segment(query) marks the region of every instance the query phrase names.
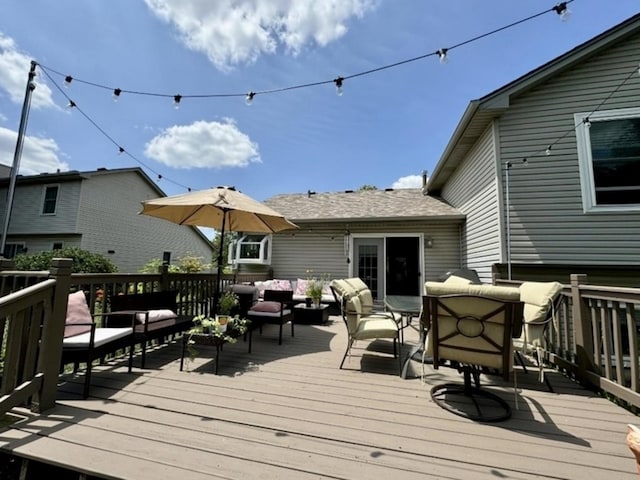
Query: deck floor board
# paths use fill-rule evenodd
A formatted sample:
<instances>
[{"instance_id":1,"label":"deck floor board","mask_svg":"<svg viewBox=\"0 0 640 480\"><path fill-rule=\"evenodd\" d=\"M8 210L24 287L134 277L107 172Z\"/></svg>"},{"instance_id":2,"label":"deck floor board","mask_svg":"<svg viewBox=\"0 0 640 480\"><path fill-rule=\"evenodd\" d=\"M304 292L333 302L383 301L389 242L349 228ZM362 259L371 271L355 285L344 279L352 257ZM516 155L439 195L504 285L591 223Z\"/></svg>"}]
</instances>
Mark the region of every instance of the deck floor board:
<instances>
[{"instance_id":1,"label":"deck floor board","mask_svg":"<svg viewBox=\"0 0 640 480\"><path fill-rule=\"evenodd\" d=\"M289 479L325 478L348 479L400 477L404 479L532 479L637 478L634 459L625 444L626 424L638 420L634 415L555 372L548 373L556 393L549 392L538 382L535 368L526 374L518 370L518 407L515 411L513 384L489 375L483 383L506 399L514 409L511 420L494 424L472 422L447 412L432 402L428 392L434 384L463 380L453 369L426 367L424 383L418 378L402 379L397 375L397 362L389 356L390 342L361 342L343 371L337 368L347 343L343 324L334 317L326 326L299 325L293 339L286 328L282 346L277 344L277 328L266 327L263 336L255 332L251 355L242 341L225 347L220 358L219 375L213 375L213 349L198 346L198 356L179 372L180 342L156 347L147 352L147 369L134 368L130 375L120 360L95 368L89 400L80 398L83 375L68 375L61 380L57 407L41 416L31 415L0 433L0 449L105 478L161 479L242 478ZM405 353L417 339L417 332L407 328ZM413 374L420 373L420 362L412 362Z\"/></svg>"}]
</instances>

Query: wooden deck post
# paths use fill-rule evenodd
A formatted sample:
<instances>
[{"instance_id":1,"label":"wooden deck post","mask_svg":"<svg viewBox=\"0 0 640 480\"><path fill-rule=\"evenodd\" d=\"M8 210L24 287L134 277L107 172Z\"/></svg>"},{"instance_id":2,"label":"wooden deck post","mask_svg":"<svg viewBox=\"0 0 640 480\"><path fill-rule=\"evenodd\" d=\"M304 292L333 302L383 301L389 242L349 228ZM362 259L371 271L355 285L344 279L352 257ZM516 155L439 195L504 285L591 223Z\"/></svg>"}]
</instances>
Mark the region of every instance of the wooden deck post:
<instances>
[{"instance_id":1,"label":"wooden deck post","mask_svg":"<svg viewBox=\"0 0 640 480\"><path fill-rule=\"evenodd\" d=\"M594 372L596 369L593 361L594 353L593 331L591 325L587 304L582 298L580 290L580 285L587 283L587 275L583 274L570 274L572 305L572 316L574 325L574 329L576 349L576 363L578 367L577 375L579 380L587 382L586 371Z\"/></svg>"},{"instance_id":2,"label":"wooden deck post","mask_svg":"<svg viewBox=\"0 0 640 480\"><path fill-rule=\"evenodd\" d=\"M68 259L54 258L51 264L50 277L56 279L51 315L48 322L43 322L42 345L39 361L38 370L43 373L43 384L34 401L33 410L42 412L55 406L59 371L61 358L64 329L68 297L71 280L72 260Z\"/></svg>"}]
</instances>

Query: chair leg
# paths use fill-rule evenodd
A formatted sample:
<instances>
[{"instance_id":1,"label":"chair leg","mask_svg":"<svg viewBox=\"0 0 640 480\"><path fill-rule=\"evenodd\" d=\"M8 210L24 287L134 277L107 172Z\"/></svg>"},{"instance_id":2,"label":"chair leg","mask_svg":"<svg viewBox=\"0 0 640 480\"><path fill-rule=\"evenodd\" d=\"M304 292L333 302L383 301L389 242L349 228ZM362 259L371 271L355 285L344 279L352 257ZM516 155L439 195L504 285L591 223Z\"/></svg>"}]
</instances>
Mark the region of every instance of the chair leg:
<instances>
[{"instance_id":1,"label":"chair leg","mask_svg":"<svg viewBox=\"0 0 640 480\"><path fill-rule=\"evenodd\" d=\"M87 365L85 375L85 379L83 389L83 398L87 399L89 394L90 380L92 368L92 364L91 357L88 358Z\"/></svg>"},{"instance_id":2,"label":"chair leg","mask_svg":"<svg viewBox=\"0 0 640 480\"><path fill-rule=\"evenodd\" d=\"M283 325L281 321L279 328L279 339L278 344L281 345L282 343L282 341Z\"/></svg>"},{"instance_id":3,"label":"chair leg","mask_svg":"<svg viewBox=\"0 0 640 480\"><path fill-rule=\"evenodd\" d=\"M341 363L339 368L342 369L343 367L344 362L348 355L353 344L354 343L352 339L349 339L347 347L344 355L343 356Z\"/></svg>"},{"instance_id":4,"label":"chair leg","mask_svg":"<svg viewBox=\"0 0 640 480\"><path fill-rule=\"evenodd\" d=\"M290 321L291 325L291 337L294 337L294 324L293 317Z\"/></svg>"},{"instance_id":5,"label":"chair leg","mask_svg":"<svg viewBox=\"0 0 640 480\"><path fill-rule=\"evenodd\" d=\"M143 369L145 368L146 358L146 342L144 339L141 343L141 368Z\"/></svg>"},{"instance_id":6,"label":"chair leg","mask_svg":"<svg viewBox=\"0 0 640 480\"><path fill-rule=\"evenodd\" d=\"M521 352L517 350L515 350L516 359L523 369L524 374L528 373L527 368L525 363Z\"/></svg>"}]
</instances>

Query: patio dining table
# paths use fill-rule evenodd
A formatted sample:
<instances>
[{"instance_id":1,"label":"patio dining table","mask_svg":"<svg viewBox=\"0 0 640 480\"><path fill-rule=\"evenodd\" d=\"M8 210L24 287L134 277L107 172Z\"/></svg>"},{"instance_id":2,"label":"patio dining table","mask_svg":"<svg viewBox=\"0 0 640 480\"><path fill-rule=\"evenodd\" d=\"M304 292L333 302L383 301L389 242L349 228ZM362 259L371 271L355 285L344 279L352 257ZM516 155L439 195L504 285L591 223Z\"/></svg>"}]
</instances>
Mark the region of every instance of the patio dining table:
<instances>
[{"instance_id":1,"label":"patio dining table","mask_svg":"<svg viewBox=\"0 0 640 480\"><path fill-rule=\"evenodd\" d=\"M422 296L391 295L385 296L385 308L389 311L400 314L401 316L400 328L403 329L411 325L412 318L420 315L422 308ZM426 337L426 332L420 319L419 331L420 337L418 343L411 349L404 361L401 372L401 378L406 378L408 367L412 359L415 355L421 357L424 347L424 341Z\"/></svg>"}]
</instances>

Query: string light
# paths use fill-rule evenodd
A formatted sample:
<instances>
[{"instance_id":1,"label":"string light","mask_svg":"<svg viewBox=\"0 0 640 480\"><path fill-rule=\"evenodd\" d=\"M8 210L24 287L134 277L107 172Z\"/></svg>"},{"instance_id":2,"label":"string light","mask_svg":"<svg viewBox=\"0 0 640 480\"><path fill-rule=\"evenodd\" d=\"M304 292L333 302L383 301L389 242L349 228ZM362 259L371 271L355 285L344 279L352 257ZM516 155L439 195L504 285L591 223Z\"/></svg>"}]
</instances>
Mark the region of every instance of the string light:
<instances>
[{"instance_id":1,"label":"string light","mask_svg":"<svg viewBox=\"0 0 640 480\"><path fill-rule=\"evenodd\" d=\"M552 147L553 146L549 145L546 150L545 153L548 156L550 156L552 152L551 151Z\"/></svg>"},{"instance_id":2,"label":"string light","mask_svg":"<svg viewBox=\"0 0 640 480\"><path fill-rule=\"evenodd\" d=\"M336 89L336 93L339 97L343 95L343 84L344 78L342 77L338 77L333 80L334 84L335 82Z\"/></svg>"},{"instance_id":3,"label":"string light","mask_svg":"<svg viewBox=\"0 0 640 480\"><path fill-rule=\"evenodd\" d=\"M278 88L256 92L240 93L184 95L184 97L198 98L245 97L245 103L250 104L256 94L262 94L275 93L332 83L336 85L336 93L340 96L343 92L343 84L344 80L355 78L424 59L431 56L438 56L441 63L447 63L449 51L466 45L529 21L546 14L550 12L554 12L561 16L565 21L571 13L566 5L575 0L567 0L556 5L550 9L538 13L454 45L447 48L442 48L435 52L425 54L350 75L329 80L321 81ZM107 138L113 143L118 144L105 131L73 102L58 86L53 80L48 71L64 77L64 86L68 87L74 80L94 87L111 90L115 102L124 93L139 95L162 97L173 97L174 108L178 108L183 95L172 95L164 93L159 93L121 89L108 86L80 79L75 79L70 75L66 75L38 63L38 66L69 101L68 108L75 108ZM126 154L138 163L153 173L157 173L159 181L163 177L123 148L118 146L118 153ZM166 180L191 192L191 188L180 184L169 179ZM640 73L640 66L633 71ZM526 157L521 161L526 162ZM548 149L550 153L551 145Z\"/></svg>"},{"instance_id":4,"label":"string light","mask_svg":"<svg viewBox=\"0 0 640 480\"><path fill-rule=\"evenodd\" d=\"M588 116L583 119L583 123L586 128L590 128L591 126L591 122Z\"/></svg>"},{"instance_id":5,"label":"string light","mask_svg":"<svg viewBox=\"0 0 640 480\"><path fill-rule=\"evenodd\" d=\"M446 63L448 59L448 52L456 48L458 48L540 17L550 12L555 12L559 15L564 15L565 17L571 13L566 6L575 0L568 0L557 4L551 8L485 33L469 39L447 48L442 48L435 52L425 54L347 76L339 77L342 81L370 74L409 63L424 59L431 56L438 56L442 63ZM248 92L257 95L276 93L332 83L336 84L336 88L338 88L337 79L333 79L289 86L254 92ZM245 93L221 93L190 95L180 95L179 98L195 97L202 98L243 97L247 102L249 94ZM177 95L153 92L118 89L122 93L126 93L134 95L140 95L162 97L173 97L175 106ZM80 82L94 87L106 89L114 91L113 87L108 86L89 81L82 80L76 78L74 82ZM48 69L52 72L63 76L65 75L52 69ZM71 76L65 77L71 79Z\"/></svg>"},{"instance_id":6,"label":"string light","mask_svg":"<svg viewBox=\"0 0 640 480\"><path fill-rule=\"evenodd\" d=\"M561 2L554 6L552 9L554 11L559 15L562 21L568 21L571 15L571 11L568 9L567 4L569 2Z\"/></svg>"}]
</instances>

